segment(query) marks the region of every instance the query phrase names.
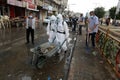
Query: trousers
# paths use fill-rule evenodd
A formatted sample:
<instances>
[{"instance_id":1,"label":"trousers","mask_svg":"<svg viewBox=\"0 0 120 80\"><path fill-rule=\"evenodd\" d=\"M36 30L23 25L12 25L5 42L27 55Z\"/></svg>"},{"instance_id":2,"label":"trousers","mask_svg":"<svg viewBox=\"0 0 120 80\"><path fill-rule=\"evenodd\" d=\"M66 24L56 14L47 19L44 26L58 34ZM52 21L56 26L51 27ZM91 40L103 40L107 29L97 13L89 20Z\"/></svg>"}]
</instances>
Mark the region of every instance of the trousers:
<instances>
[{"instance_id":1,"label":"trousers","mask_svg":"<svg viewBox=\"0 0 120 80\"><path fill-rule=\"evenodd\" d=\"M26 38L28 44L29 42L29 38L31 33L31 40L33 44L34 42L34 28L33 30L30 26L27 30L26 28Z\"/></svg>"},{"instance_id":2,"label":"trousers","mask_svg":"<svg viewBox=\"0 0 120 80\"><path fill-rule=\"evenodd\" d=\"M89 35L91 38L92 46L95 47L95 40L96 32L92 32L94 33L90 33Z\"/></svg>"}]
</instances>

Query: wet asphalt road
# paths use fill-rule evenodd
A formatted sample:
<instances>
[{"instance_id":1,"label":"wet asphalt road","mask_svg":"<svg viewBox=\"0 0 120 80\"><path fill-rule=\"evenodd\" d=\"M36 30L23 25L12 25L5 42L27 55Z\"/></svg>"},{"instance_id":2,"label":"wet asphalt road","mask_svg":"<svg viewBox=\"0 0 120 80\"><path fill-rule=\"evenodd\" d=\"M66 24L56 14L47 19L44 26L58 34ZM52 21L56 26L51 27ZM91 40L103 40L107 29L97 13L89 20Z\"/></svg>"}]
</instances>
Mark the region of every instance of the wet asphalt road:
<instances>
[{"instance_id":1,"label":"wet asphalt road","mask_svg":"<svg viewBox=\"0 0 120 80\"><path fill-rule=\"evenodd\" d=\"M58 59L59 58L54 56L49 59L43 67L44 68L39 69L39 70L35 68L35 66L31 64L32 54L30 51L30 48L32 48L47 41L47 37L46 35L45 28L35 30L35 45L30 44L32 43L26 45L25 42L25 28L21 27L22 28L15 28L3 30L0 30L0 80L47 80L49 75L51 78L51 80L58 80L63 79L65 70L65 59L59 63L57 61ZM114 74L108 64L104 62L104 64L100 64L99 61L106 61L102 59L100 55L95 56L90 54L89 55L85 53L84 44L83 45L85 37L81 38L78 35L75 49L74 53L73 51L73 56L69 73L69 76L68 80L115 80ZM71 38L75 37L75 34L71 34ZM94 64L93 61L96 61ZM106 66L107 64L107 68ZM104 77L101 77L102 76Z\"/></svg>"},{"instance_id":2,"label":"wet asphalt road","mask_svg":"<svg viewBox=\"0 0 120 80\"><path fill-rule=\"evenodd\" d=\"M62 78L63 78L64 74L64 66L65 62L64 60L58 63L58 58L60 57L56 57L54 56L49 59L43 67L43 68L38 70L35 66L31 64L32 57L32 53L30 52L30 48L32 48L45 42L47 42L47 38L45 30L45 28L39 29L38 28L35 32L35 45L29 44L25 44L25 28L21 28L23 27L19 28L13 28L9 30L1 30L0 38L1 36L0 44L1 42L0 49L0 80L47 80L48 78L48 76L50 76L52 80L58 80Z\"/></svg>"}]
</instances>

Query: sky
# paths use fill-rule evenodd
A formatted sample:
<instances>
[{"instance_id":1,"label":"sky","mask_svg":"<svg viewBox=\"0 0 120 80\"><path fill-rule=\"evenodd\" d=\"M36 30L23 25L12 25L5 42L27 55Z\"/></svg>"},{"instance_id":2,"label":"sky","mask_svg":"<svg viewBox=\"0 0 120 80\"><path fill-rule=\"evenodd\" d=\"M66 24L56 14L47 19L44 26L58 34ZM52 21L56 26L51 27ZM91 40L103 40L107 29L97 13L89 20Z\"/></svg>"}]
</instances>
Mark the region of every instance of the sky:
<instances>
[{"instance_id":1,"label":"sky","mask_svg":"<svg viewBox=\"0 0 120 80\"><path fill-rule=\"evenodd\" d=\"M86 12L89 12L93 10L97 7L104 7L106 11L110 9L111 7L116 6L117 6L119 0L68 0L68 4L69 10L76 12L79 12L84 14L85 16Z\"/></svg>"}]
</instances>

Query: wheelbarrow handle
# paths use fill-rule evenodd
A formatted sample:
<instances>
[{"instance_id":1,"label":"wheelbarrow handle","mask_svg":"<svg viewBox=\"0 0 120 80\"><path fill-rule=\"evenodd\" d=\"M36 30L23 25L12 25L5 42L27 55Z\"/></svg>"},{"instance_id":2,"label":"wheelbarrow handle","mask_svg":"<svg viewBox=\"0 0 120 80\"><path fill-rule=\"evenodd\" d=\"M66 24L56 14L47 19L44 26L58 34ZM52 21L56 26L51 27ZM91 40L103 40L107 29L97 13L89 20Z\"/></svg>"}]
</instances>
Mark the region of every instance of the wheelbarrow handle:
<instances>
[{"instance_id":1,"label":"wheelbarrow handle","mask_svg":"<svg viewBox=\"0 0 120 80\"><path fill-rule=\"evenodd\" d=\"M60 50L61 48L67 39L65 39L59 47Z\"/></svg>"},{"instance_id":2,"label":"wheelbarrow handle","mask_svg":"<svg viewBox=\"0 0 120 80\"><path fill-rule=\"evenodd\" d=\"M56 37L57 36L55 36L52 42L53 43L55 41Z\"/></svg>"}]
</instances>

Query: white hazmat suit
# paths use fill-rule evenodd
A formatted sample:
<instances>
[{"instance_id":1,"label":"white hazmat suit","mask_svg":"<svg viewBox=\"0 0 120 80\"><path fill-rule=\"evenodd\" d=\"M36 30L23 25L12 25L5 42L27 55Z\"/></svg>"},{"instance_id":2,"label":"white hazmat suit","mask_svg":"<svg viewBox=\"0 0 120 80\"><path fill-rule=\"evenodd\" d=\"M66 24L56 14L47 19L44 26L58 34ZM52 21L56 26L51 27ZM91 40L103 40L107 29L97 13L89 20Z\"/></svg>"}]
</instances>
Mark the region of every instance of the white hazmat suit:
<instances>
[{"instance_id":1,"label":"white hazmat suit","mask_svg":"<svg viewBox=\"0 0 120 80\"><path fill-rule=\"evenodd\" d=\"M63 18L61 14L58 14L57 17L57 31L56 38L58 43L62 44L66 38L67 40L69 36L69 30L66 22L62 20L64 19ZM67 49L66 40L62 47L62 48L65 52Z\"/></svg>"},{"instance_id":2,"label":"white hazmat suit","mask_svg":"<svg viewBox=\"0 0 120 80\"><path fill-rule=\"evenodd\" d=\"M56 19L57 19L53 14L50 18L50 22L48 23L47 30L47 35L49 36L48 41L51 43L56 42L56 29L57 25L56 24Z\"/></svg>"}]
</instances>

